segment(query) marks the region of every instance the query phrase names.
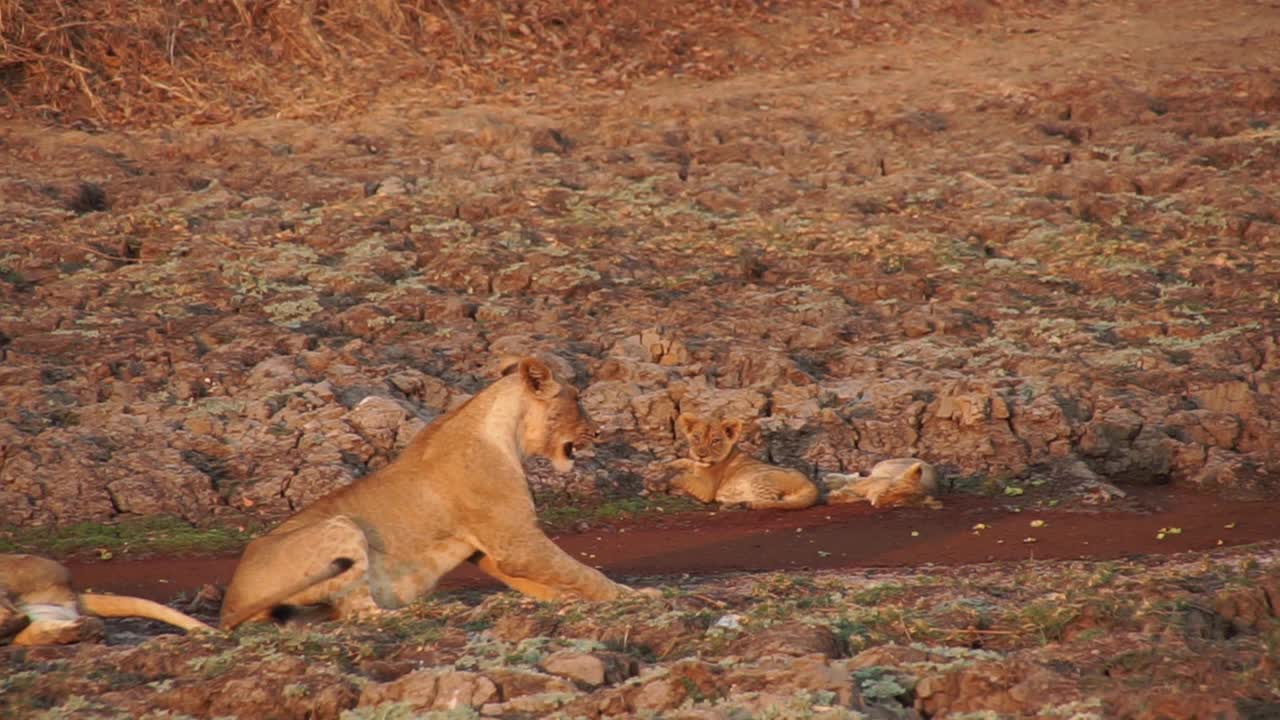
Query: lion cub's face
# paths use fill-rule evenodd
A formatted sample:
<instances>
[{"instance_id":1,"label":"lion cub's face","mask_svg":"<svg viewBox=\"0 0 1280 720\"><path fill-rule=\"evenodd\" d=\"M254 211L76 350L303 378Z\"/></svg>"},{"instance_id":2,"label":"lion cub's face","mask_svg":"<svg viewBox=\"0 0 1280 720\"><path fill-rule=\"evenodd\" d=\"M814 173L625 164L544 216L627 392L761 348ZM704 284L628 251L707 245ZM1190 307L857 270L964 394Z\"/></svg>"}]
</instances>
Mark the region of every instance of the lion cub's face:
<instances>
[{"instance_id":1,"label":"lion cub's face","mask_svg":"<svg viewBox=\"0 0 1280 720\"><path fill-rule=\"evenodd\" d=\"M596 435L596 427L580 406L576 389L555 380L551 370L545 363L533 358L525 358L507 372L518 372L525 391L530 397L523 425L522 448L525 454L548 458L557 472L569 472L573 468L576 452L592 445Z\"/></svg>"},{"instance_id":2,"label":"lion cub's face","mask_svg":"<svg viewBox=\"0 0 1280 720\"><path fill-rule=\"evenodd\" d=\"M721 461L729 456L740 437L743 423L739 420L708 421L683 413L677 420L677 427L686 438L689 445L689 457L696 462L705 465L712 465Z\"/></svg>"}]
</instances>

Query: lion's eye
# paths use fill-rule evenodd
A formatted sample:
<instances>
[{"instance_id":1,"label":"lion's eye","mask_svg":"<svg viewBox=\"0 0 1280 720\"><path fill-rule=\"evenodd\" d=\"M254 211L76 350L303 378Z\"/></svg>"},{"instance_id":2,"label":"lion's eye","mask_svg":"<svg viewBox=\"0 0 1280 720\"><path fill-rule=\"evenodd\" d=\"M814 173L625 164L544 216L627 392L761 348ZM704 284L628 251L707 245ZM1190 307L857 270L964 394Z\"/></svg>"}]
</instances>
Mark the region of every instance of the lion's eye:
<instances>
[{"instance_id":1,"label":"lion's eye","mask_svg":"<svg viewBox=\"0 0 1280 720\"><path fill-rule=\"evenodd\" d=\"M563 453L565 457L569 459L573 459L574 455L574 443L570 441L564 443L563 448Z\"/></svg>"}]
</instances>

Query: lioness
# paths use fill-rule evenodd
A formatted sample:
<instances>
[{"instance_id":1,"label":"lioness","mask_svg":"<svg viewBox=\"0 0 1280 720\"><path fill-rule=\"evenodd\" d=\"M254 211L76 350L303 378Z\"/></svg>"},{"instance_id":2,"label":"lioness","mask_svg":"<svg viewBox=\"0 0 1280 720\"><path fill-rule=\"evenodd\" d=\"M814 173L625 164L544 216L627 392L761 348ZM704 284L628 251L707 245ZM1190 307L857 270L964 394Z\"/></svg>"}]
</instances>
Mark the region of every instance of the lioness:
<instances>
[{"instance_id":1,"label":"lioness","mask_svg":"<svg viewBox=\"0 0 1280 720\"><path fill-rule=\"evenodd\" d=\"M85 614L106 617L140 617L161 621L186 630L213 630L209 626L170 607L141 598L76 592L72 590L69 569L56 561L28 554L0 554L0 643L23 645L66 644L101 635L101 623Z\"/></svg>"},{"instance_id":2,"label":"lioness","mask_svg":"<svg viewBox=\"0 0 1280 720\"><path fill-rule=\"evenodd\" d=\"M567 555L539 529L521 461L531 454L549 459L556 470L565 473L573 468L575 448L593 439L596 430L579 406L577 390L558 382L545 362L526 357L505 366L502 377L463 404L425 427L391 464L325 496L247 546L226 593L221 613L221 626L230 629L247 620L286 619L301 609L318 606L340 619L403 605L431 590L442 576L469 558L485 572L517 590L540 599L568 598L611 599L629 589Z\"/></svg>"},{"instance_id":3,"label":"lioness","mask_svg":"<svg viewBox=\"0 0 1280 720\"><path fill-rule=\"evenodd\" d=\"M676 460L670 464L683 471L669 481L667 491L688 495L702 502L718 502L724 504L744 504L753 509L801 509L812 505L818 500L818 489L806 476L795 470L776 467L755 459L739 451L736 446L742 431L742 421L735 419L718 421L702 419L688 414L681 414L676 421L677 427L689 442L689 457Z\"/></svg>"},{"instance_id":4,"label":"lioness","mask_svg":"<svg viewBox=\"0 0 1280 720\"><path fill-rule=\"evenodd\" d=\"M896 458L876 463L868 475L831 473L824 476L823 480L831 489L827 498L828 504L867 501L874 507L890 507L922 504L932 507L941 507L935 496L939 489L938 474L934 467L927 462L914 458Z\"/></svg>"}]
</instances>

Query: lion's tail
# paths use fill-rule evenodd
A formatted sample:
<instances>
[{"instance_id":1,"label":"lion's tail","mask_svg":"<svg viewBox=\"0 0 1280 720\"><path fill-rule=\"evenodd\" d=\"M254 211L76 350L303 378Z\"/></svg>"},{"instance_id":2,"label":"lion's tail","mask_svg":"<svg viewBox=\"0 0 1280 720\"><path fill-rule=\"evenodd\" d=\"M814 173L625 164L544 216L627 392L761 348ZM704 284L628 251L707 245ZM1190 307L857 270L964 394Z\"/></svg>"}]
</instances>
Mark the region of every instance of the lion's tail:
<instances>
[{"instance_id":1,"label":"lion's tail","mask_svg":"<svg viewBox=\"0 0 1280 720\"><path fill-rule=\"evenodd\" d=\"M350 558L340 557L327 564L322 570L304 578L298 582L223 619L219 625L225 630L231 630L246 621L266 611L271 610L284 603L287 599L304 591L320 583L336 577L350 569L355 563Z\"/></svg>"},{"instance_id":2,"label":"lion's tail","mask_svg":"<svg viewBox=\"0 0 1280 720\"><path fill-rule=\"evenodd\" d=\"M141 598L80 592L78 596L81 607L86 613L102 617L140 617L167 623L187 631L198 630L213 630L208 625L179 611L162 604Z\"/></svg>"}]
</instances>

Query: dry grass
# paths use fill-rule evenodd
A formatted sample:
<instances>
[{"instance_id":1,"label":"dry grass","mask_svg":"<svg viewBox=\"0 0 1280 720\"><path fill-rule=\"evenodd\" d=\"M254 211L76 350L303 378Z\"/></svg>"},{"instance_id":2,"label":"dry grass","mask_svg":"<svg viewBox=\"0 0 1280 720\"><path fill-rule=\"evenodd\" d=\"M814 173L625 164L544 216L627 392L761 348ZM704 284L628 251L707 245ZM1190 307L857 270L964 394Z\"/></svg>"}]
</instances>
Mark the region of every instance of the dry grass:
<instances>
[{"instance_id":1,"label":"dry grass","mask_svg":"<svg viewBox=\"0 0 1280 720\"><path fill-rule=\"evenodd\" d=\"M534 83L574 79L605 88L622 87L640 77L662 74L708 77L749 69L807 62L845 41L911 26L921 14L945 12L964 20L970 4L964 0L877 3L868 9L833 0L665 0L643 3L584 0L87 0L0 0L0 115L37 117L48 122L94 126L144 126L175 122L210 123L279 113L291 117L332 117L358 112L383 91L406 84L472 93L519 91ZM803 16L833 42L828 46L790 45L785 19ZM1007 6L1035 6L1030 0Z\"/></svg>"},{"instance_id":2,"label":"dry grass","mask_svg":"<svg viewBox=\"0 0 1280 720\"><path fill-rule=\"evenodd\" d=\"M607 77L624 78L680 55L683 42L660 10L584 0L529 2L418 0L153 0L0 0L0 90L11 109L56 121L87 121L94 125L149 124L184 118L192 122L215 122L282 111L302 115L371 98L381 85L404 80L490 90L541 76L550 61L564 70L602 70ZM739 22L762 9L760 3L726 1L698 4L697 14L719 14ZM644 44L643 53L629 49ZM689 15L674 14L684 23Z\"/></svg>"}]
</instances>

